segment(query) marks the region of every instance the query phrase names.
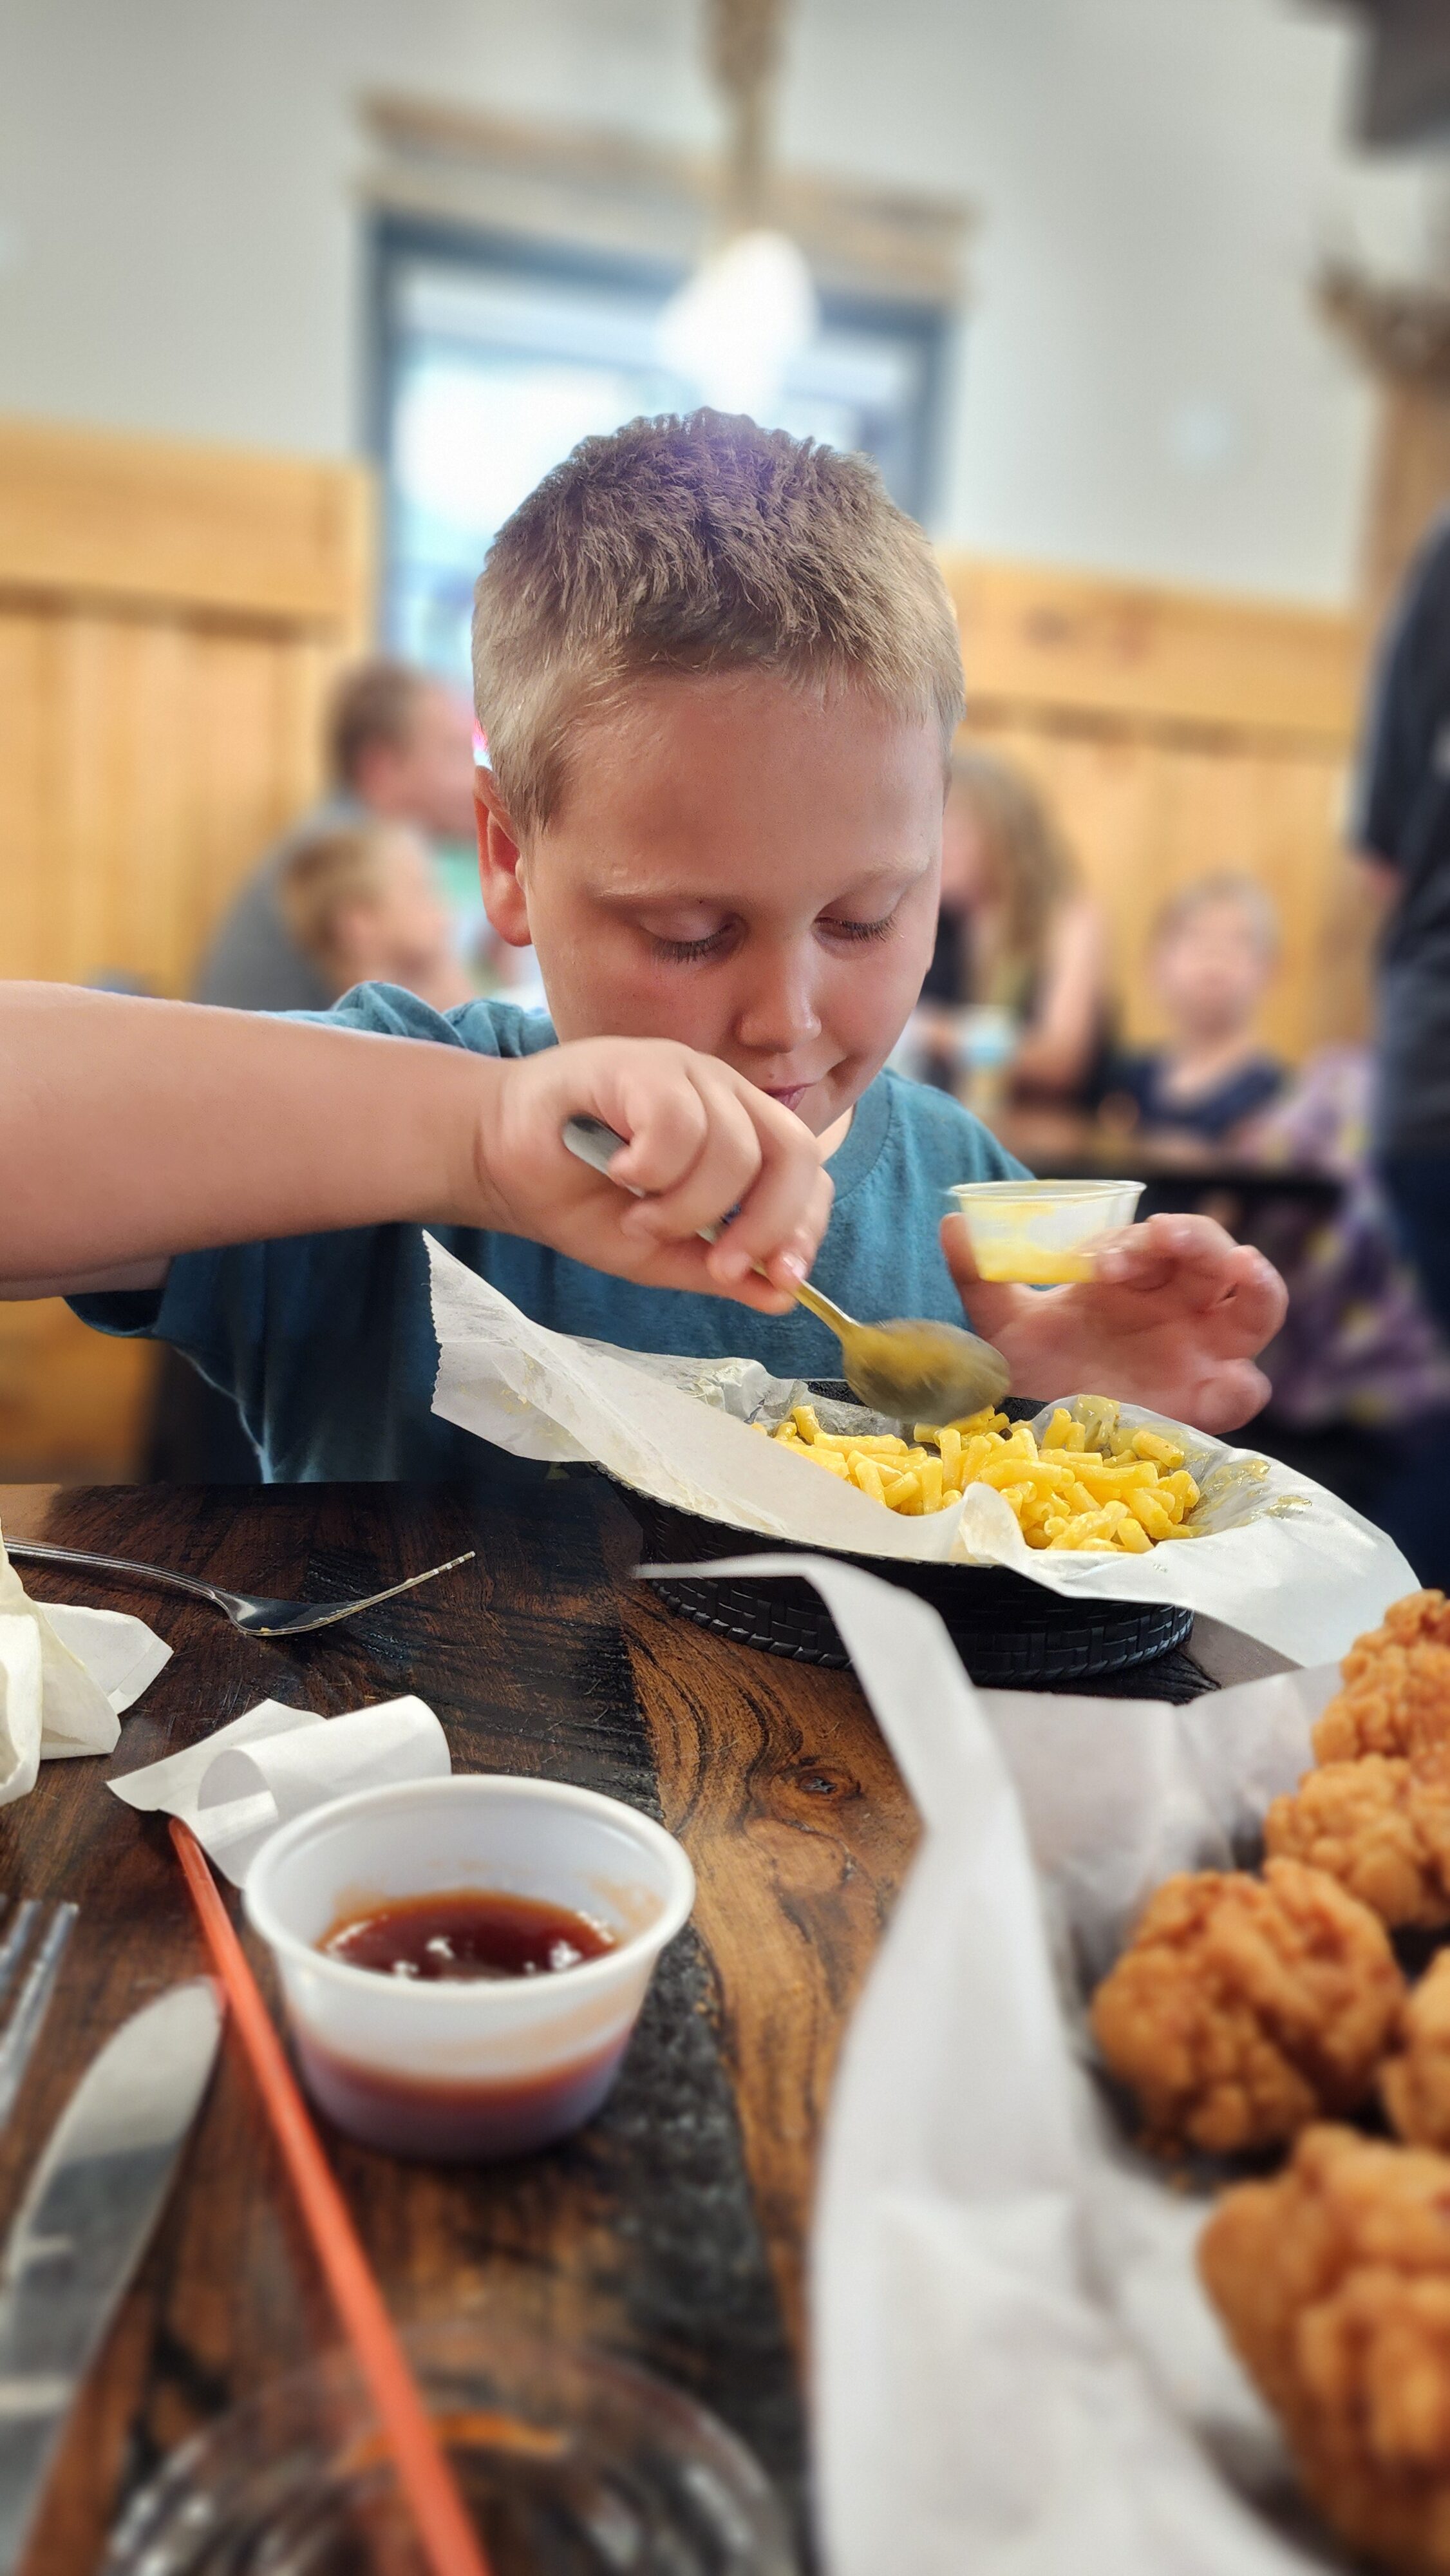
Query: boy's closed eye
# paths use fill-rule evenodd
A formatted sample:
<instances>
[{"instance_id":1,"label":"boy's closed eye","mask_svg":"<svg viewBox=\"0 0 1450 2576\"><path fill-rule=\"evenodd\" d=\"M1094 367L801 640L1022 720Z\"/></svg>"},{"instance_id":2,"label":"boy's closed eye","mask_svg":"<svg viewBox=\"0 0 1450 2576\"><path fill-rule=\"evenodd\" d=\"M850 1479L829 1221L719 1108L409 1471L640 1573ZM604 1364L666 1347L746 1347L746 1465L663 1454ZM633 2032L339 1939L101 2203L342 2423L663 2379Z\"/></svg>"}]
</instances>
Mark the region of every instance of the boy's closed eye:
<instances>
[{"instance_id":1,"label":"boy's closed eye","mask_svg":"<svg viewBox=\"0 0 1450 2576\"><path fill-rule=\"evenodd\" d=\"M722 955L732 948L742 925L732 920L688 936L679 931L645 927L652 951L661 961L687 963ZM814 928L829 941L853 944L883 939L891 934L900 904L878 917L865 919L827 914L819 917Z\"/></svg>"}]
</instances>

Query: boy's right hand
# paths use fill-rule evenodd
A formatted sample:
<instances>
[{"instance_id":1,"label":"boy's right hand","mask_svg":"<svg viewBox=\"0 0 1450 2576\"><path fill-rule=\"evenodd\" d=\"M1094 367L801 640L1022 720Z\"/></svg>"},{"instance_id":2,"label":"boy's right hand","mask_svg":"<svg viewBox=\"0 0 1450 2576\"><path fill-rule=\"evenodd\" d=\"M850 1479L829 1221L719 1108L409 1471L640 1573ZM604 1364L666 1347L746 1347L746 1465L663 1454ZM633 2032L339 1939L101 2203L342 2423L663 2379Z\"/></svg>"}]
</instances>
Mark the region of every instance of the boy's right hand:
<instances>
[{"instance_id":1,"label":"boy's right hand","mask_svg":"<svg viewBox=\"0 0 1450 2576\"><path fill-rule=\"evenodd\" d=\"M800 1120L719 1060L670 1041L602 1038L564 1044L500 1065L474 1135L477 1200L460 1221L493 1226L544 1243L590 1266L649 1285L728 1295L768 1314L788 1311L791 1285L808 1274L825 1230L833 1194L816 1139ZM579 1161L562 1142L563 1124L576 1114L597 1117L627 1140L606 1179ZM731 1218L715 1245L699 1241L699 1230Z\"/></svg>"}]
</instances>

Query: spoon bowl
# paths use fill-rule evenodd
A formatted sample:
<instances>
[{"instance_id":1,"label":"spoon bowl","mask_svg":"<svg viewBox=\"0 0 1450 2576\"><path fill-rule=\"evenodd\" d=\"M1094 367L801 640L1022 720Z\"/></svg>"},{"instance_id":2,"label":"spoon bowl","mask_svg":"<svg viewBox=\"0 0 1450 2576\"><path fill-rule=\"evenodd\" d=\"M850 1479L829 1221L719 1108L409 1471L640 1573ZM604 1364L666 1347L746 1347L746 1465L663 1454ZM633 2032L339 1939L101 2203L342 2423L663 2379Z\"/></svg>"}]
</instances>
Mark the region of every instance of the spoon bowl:
<instances>
[{"instance_id":1,"label":"spoon bowl","mask_svg":"<svg viewBox=\"0 0 1450 2576\"><path fill-rule=\"evenodd\" d=\"M823 1319L841 1342L845 1382L867 1407L899 1421L944 1424L995 1406L1010 1388L1010 1372L1000 1351L964 1328L925 1320L898 1319L873 1326L857 1323L838 1312Z\"/></svg>"}]
</instances>

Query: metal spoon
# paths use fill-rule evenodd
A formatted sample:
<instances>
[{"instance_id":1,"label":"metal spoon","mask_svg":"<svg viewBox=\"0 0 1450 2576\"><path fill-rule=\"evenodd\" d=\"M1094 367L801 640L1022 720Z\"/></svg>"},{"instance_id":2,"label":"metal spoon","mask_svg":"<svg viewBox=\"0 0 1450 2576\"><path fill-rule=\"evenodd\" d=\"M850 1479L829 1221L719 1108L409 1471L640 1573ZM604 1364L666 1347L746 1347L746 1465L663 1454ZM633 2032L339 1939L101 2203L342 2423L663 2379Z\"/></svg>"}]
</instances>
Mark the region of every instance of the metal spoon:
<instances>
[{"instance_id":1,"label":"metal spoon","mask_svg":"<svg viewBox=\"0 0 1450 2576\"><path fill-rule=\"evenodd\" d=\"M844 1380L865 1405L898 1421L946 1423L996 1404L1010 1387L1011 1372L1000 1350L963 1328L927 1319L900 1319L874 1325L860 1324L806 1282L791 1289L796 1301L823 1322L841 1344ZM605 1176L625 1140L601 1121L577 1116L567 1121L561 1133L567 1149ZM719 1229L702 1229L704 1239L713 1241Z\"/></svg>"}]
</instances>

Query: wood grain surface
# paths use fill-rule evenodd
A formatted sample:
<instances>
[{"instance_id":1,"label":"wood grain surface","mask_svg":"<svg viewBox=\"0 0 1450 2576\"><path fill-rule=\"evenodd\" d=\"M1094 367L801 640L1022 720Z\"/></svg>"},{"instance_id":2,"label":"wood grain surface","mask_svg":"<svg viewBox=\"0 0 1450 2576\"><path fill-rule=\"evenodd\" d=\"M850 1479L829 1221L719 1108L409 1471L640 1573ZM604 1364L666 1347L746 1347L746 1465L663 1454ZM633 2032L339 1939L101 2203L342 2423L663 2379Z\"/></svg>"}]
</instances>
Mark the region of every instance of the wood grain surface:
<instances>
[{"instance_id":1,"label":"wood grain surface","mask_svg":"<svg viewBox=\"0 0 1450 2576\"><path fill-rule=\"evenodd\" d=\"M6 2220L43 2136L96 2047L140 2003L203 1964L165 1832L108 1796L104 1777L153 1761L269 1696L331 1713L413 1689L439 1712L459 1771L499 1768L580 1781L656 1813L686 1842L700 1878L696 1921L664 1960L615 2095L591 2127L548 2155L493 2169L402 2164L323 2133L391 2305L399 2318L496 2317L591 2341L643 2362L703 2400L749 2443L799 2514L802 2476L802 2258L817 2145L838 2038L915 1843L915 1819L853 1681L732 1646L679 1621L632 1580L637 1534L617 1495L600 1478L506 1463L493 1499L393 1488L0 1490L0 1524L10 1533L129 1554L245 1589L307 1599L358 1593L474 1545L474 1565L355 1622L285 1646L240 1636L207 1606L137 1586L32 1565L21 1570L34 1597L98 1602L143 1615L177 1651L126 1724L113 1761L47 1764L31 1797L0 1811L0 1889L76 1897L82 1911L40 2052L0 2156L0 2220ZM27 2562L27 2576L79 2576L92 2569L119 2504L179 2440L269 2378L314 2356L336 2337L243 2069L228 2045L153 2245L75 2414Z\"/></svg>"}]
</instances>

